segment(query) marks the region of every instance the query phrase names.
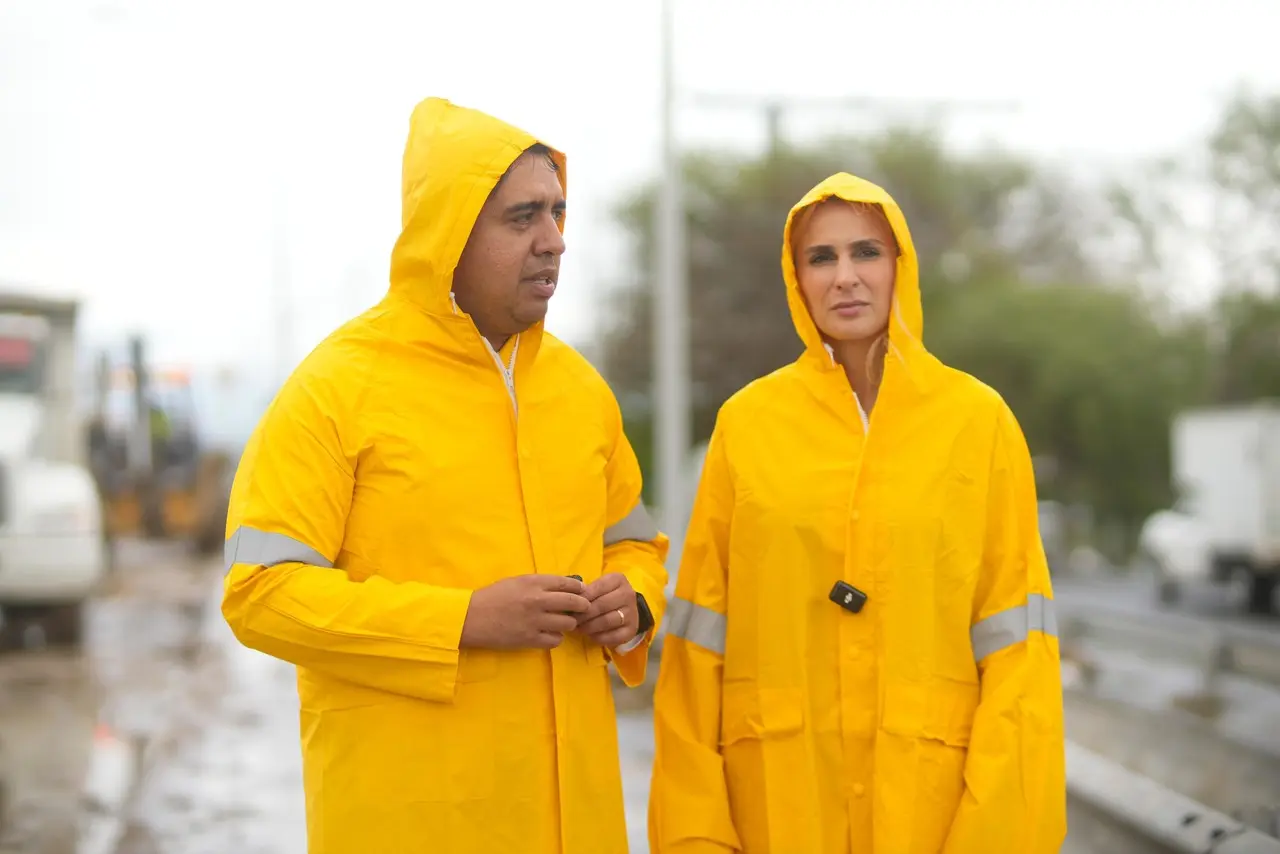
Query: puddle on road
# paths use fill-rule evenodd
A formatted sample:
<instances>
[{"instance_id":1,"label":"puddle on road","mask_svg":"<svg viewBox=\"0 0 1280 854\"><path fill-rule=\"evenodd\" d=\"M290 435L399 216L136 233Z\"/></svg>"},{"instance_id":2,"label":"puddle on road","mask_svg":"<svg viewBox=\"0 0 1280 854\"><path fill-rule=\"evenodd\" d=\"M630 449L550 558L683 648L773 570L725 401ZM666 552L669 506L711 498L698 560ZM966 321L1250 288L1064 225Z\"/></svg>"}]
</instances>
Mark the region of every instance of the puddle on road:
<instances>
[{"instance_id":1,"label":"puddle on road","mask_svg":"<svg viewBox=\"0 0 1280 854\"><path fill-rule=\"evenodd\" d=\"M165 691L175 684L196 627L183 603L206 601L210 588L207 570L170 557L167 562L125 564L104 595L89 605L83 651L48 648L24 649L13 645L14 636L7 632L9 644L0 654L0 786L8 805L0 814L0 854L70 854L75 850L77 826L81 815L80 795L93 753L95 730L104 722L128 739L146 740L164 720ZM153 548L139 552L148 559L167 551Z\"/></svg>"},{"instance_id":2,"label":"puddle on road","mask_svg":"<svg viewBox=\"0 0 1280 854\"><path fill-rule=\"evenodd\" d=\"M239 646L221 620L210 628L212 649L192 674L172 738L143 782L133 824L118 854L154 854L176 850L187 854L305 854L305 822L298 735L298 704L293 667Z\"/></svg>"},{"instance_id":3,"label":"puddle on road","mask_svg":"<svg viewBox=\"0 0 1280 854\"><path fill-rule=\"evenodd\" d=\"M97 700L85 664L72 656L51 652L7 653L0 657L0 779L4 784L6 805L0 824L0 852L29 852L41 854L71 852L75 842L76 801L74 794L87 768Z\"/></svg>"}]
</instances>

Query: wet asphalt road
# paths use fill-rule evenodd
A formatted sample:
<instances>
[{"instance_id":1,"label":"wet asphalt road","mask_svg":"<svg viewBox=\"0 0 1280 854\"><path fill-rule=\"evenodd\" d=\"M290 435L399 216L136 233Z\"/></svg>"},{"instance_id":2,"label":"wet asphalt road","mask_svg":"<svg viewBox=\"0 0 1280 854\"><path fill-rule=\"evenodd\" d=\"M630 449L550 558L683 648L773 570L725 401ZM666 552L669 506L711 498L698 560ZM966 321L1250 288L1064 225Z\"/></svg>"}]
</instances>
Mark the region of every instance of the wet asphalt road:
<instances>
[{"instance_id":1,"label":"wet asphalt road","mask_svg":"<svg viewBox=\"0 0 1280 854\"><path fill-rule=\"evenodd\" d=\"M123 551L120 575L91 609L85 653L41 649L0 652L0 778L7 782L11 803L0 836L0 854L75 854L76 826L84 817L77 793L90 761L95 729L104 723L138 749L143 769L129 800L127 829L109 854L305 854L295 679L291 667L239 646L216 612L220 571L215 561L193 561L178 548L134 543ZM1196 682L1192 671L1173 665L1154 665L1122 650L1109 650L1108 665L1090 689L1068 693L1068 730L1073 739L1223 810L1280 802L1280 732L1264 723L1280 713L1280 694L1244 684L1230 689L1228 708L1209 721L1173 711L1179 697ZM645 853L646 793L653 746L644 690L620 696L619 730L632 851ZM1059 584L1059 595L1081 603L1097 602L1151 612L1145 586L1138 582L1084 581ZM1194 601L1179 611L1220 619L1231 618L1230 608L1211 595L1198 607ZM1076 826L1065 852L1095 852L1087 827ZM1248 748L1222 747L1218 742L1223 735L1249 744Z\"/></svg>"},{"instance_id":2,"label":"wet asphalt road","mask_svg":"<svg viewBox=\"0 0 1280 854\"><path fill-rule=\"evenodd\" d=\"M197 634L202 608L217 577L217 564L190 558L180 547L169 544L129 543L121 547L121 571L107 581L100 596L87 607L84 651L42 648L38 626L7 623L0 653L0 781L8 800L0 816L0 853L71 854L84 816L79 796L94 754L95 732L106 726L128 739L131 748L142 749L164 728L167 708L198 648Z\"/></svg>"}]
</instances>

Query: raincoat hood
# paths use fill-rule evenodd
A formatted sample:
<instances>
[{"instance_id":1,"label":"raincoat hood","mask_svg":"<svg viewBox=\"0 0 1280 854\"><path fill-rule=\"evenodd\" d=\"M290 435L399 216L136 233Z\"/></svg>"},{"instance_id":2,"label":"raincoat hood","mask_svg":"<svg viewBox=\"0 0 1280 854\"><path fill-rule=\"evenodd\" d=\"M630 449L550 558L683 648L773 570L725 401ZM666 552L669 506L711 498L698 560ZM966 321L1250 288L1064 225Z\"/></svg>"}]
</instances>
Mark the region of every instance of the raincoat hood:
<instances>
[{"instance_id":1,"label":"raincoat hood","mask_svg":"<svg viewBox=\"0 0 1280 854\"><path fill-rule=\"evenodd\" d=\"M402 231L392 252L390 295L407 300L432 315L454 314L450 298L454 271L482 207L504 173L525 150L540 141L527 132L480 111L459 106L443 98L428 98L419 103L412 112L402 167ZM552 148L562 188L567 194L567 162L564 154Z\"/></svg>"},{"instance_id":2,"label":"raincoat hood","mask_svg":"<svg viewBox=\"0 0 1280 854\"><path fill-rule=\"evenodd\" d=\"M801 211L833 197L853 203L877 204L885 213L899 247L894 294L889 324L890 351L900 360L909 361L913 354L924 352L922 335L923 323L918 260L906 219L898 205L885 189L864 179L842 172L828 177L810 190L789 212L783 233L782 268L792 320L808 354L817 358L821 364L831 366L831 360L824 347L824 343L801 294L791 245L793 224Z\"/></svg>"}]
</instances>

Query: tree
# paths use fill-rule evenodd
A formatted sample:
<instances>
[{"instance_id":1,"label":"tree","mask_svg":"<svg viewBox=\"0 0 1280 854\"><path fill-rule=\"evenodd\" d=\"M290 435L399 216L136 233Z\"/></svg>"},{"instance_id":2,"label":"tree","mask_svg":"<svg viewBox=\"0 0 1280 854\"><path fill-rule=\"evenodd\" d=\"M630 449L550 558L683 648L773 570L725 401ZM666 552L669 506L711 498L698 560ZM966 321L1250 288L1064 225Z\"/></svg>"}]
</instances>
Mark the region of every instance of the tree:
<instances>
[{"instance_id":1,"label":"tree","mask_svg":"<svg viewBox=\"0 0 1280 854\"><path fill-rule=\"evenodd\" d=\"M1169 480L1169 424L1175 412L1202 399L1207 377L1207 347L1203 323L1163 324L1138 290L1049 283L1031 287L1015 283L986 287L981 299L958 301L933 328L928 345L945 362L976 375L998 390L1017 414L1035 454L1053 459L1055 475L1042 486L1040 497L1090 505L1099 519L1112 523L1128 538L1147 515L1173 501Z\"/></svg>"}]
</instances>

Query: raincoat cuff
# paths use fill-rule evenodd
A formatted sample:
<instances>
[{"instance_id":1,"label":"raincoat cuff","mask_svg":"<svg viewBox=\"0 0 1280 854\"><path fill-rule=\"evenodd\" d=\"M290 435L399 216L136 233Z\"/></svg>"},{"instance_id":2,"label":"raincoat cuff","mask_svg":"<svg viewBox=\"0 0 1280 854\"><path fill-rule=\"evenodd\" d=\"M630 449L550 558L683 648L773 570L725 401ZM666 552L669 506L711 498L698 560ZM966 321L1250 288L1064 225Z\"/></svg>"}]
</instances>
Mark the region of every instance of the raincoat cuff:
<instances>
[{"instance_id":1,"label":"raincoat cuff","mask_svg":"<svg viewBox=\"0 0 1280 854\"><path fill-rule=\"evenodd\" d=\"M437 589L437 606L428 623L426 641L430 646L455 653L455 657L460 651L460 640L474 591L468 589L441 587Z\"/></svg>"},{"instance_id":2,"label":"raincoat cuff","mask_svg":"<svg viewBox=\"0 0 1280 854\"><path fill-rule=\"evenodd\" d=\"M650 648L654 631L652 627L647 633L616 648L606 651L626 687L637 687L645 681Z\"/></svg>"}]
</instances>

